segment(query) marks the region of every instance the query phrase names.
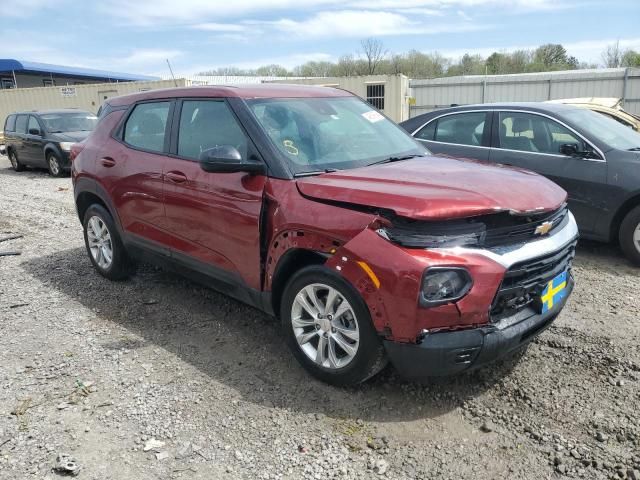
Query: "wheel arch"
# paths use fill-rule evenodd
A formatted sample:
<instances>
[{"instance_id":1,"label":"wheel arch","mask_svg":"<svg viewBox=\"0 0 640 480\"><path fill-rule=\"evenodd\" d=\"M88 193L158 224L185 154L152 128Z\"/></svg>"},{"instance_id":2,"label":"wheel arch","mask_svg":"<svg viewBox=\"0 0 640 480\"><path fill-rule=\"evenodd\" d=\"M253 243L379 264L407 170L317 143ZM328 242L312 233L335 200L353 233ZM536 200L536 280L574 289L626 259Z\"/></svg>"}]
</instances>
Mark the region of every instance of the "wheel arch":
<instances>
[{"instance_id":1,"label":"wheel arch","mask_svg":"<svg viewBox=\"0 0 640 480\"><path fill-rule=\"evenodd\" d=\"M45 161L47 160L47 156L49 152L54 152L59 158L61 157L61 153L57 146L51 143L47 143L44 147L43 149L43 153Z\"/></svg>"},{"instance_id":2,"label":"wheel arch","mask_svg":"<svg viewBox=\"0 0 640 480\"><path fill-rule=\"evenodd\" d=\"M617 210L615 214L611 223L610 230L610 240L615 242L619 242L619 233L622 222L625 217L631 210L640 205L640 192L635 192L631 197L626 200Z\"/></svg>"},{"instance_id":3,"label":"wheel arch","mask_svg":"<svg viewBox=\"0 0 640 480\"><path fill-rule=\"evenodd\" d=\"M271 299L273 311L277 317L279 317L282 298L284 291L289 279L298 271L310 265L323 265L326 261L327 257L323 253L309 249L303 248L291 248L280 257L270 280L271 288Z\"/></svg>"}]
</instances>

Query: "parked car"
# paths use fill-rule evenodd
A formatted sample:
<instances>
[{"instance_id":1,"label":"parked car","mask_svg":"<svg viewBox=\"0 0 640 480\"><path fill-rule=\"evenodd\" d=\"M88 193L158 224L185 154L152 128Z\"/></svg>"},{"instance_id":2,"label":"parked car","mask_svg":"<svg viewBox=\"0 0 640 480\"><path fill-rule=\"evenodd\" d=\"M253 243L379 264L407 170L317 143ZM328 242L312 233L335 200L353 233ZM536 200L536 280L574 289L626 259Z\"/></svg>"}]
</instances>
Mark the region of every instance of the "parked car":
<instances>
[{"instance_id":1,"label":"parked car","mask_svg":"<svg viewBox=\"0 0 640 480\"><path fill-rule=\"evenodd\" d=\"M435 153L468 158L525 168L545 175L565 189L569 196L569 206L579 225L581 237L607 242L619 241L621 248L628 258L640 266L640 134L611 119L587 109L560 104L542 103L507 103L475 105L444 109L424 114L403 122L401 126Z\"/></svg>"},{"instance_id":2,"label":"parked car","mask_svg":"<svg viewBox=\"0 0 640 480\"><path fill-rule=\"evenodd\" d=\"M69 173L70 168L69 153L72 145L86 138L97 123L97 117L89 112L73 109L57 110L22 112L9 115L5 121L4 130L6 149L9 159L14 170L21 171L27 166L48 168L50 175L59 177Z\"/></svg>"},{"instance_id":3,"label":"parked car","mask_svg":"<svg viewBox=\"0 0 640 480\"><path fill-rule=\"evenodd\" d=\"M133 273L136 259L146 259L195 278L281 319L285 339L302 365L321 380L340 385L359 383L376 374L389 359L407 377L451 374L476 367L522 349L556 318L573 287L571 268L578 228L565 203L567 193L544 177L518 169L428 156L428 151L369 104L343 90L307 86L263 85L236 87L204 87L149 91L110 99L101 111L100 123L86 141L72 147L72 177L78 214L83 226L87 253L96 270L107 279L122 280Z\"/></svg>"},{"instance_id":4,"label":"parked car","mask_svg":"<svg viewBox=\"0 0 640 480\"><path fill-rule=\"evenodd\" d=\"M609 98L587 97L585 98L561 99L548 101L548 103L560 103L589 109L609 117L617 121L623 125L636 131L640 132L640 117L624 110L622 106L622 99L616 98Z\"/></svg>"}]
</instances>

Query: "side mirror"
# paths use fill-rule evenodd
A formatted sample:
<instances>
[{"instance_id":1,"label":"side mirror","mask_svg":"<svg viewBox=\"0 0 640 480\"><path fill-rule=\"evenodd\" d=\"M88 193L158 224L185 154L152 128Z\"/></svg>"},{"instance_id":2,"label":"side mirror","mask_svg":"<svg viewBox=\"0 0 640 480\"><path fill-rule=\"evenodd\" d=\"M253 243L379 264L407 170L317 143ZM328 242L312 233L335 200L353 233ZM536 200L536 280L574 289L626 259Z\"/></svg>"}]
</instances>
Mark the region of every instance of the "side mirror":
<instances>
[{"instance_id":1,"label":"side mirror","mask_svg":"<svg viewBox=\"0 0 640 480\"><path fill-rule=\"evenodd\" d=\"M227 173L244 172L252 174L264 174L266 170L265 166L262 162L248 161L243 160L241 154L235 147L228 145L220 145L204 151L200 155L199 159L201 168L206 172L215 173Z\"/></svg>"},{"instance_id":2,"label":"side mirror","mask_svg":"<svg viewBox=\"0 0 640 480\"><path fill-rule=\"evenodd\" d=\"M580 152L579 153L578 145L574 144L562 144L559 150L561 154L568 156L579 156Z\"/></svg>"},{"instance_id":3,"label":"side mirror","mask_svg":"<svg viewBox=\"0 0 640 480\"><path fill-rule=\"evenodd\" d=\"M36 128L31 128L33 129L29 129L28 133L31 135L33 135L40 136L41 134L40 130Z\"/></svg>"}]
</instances>

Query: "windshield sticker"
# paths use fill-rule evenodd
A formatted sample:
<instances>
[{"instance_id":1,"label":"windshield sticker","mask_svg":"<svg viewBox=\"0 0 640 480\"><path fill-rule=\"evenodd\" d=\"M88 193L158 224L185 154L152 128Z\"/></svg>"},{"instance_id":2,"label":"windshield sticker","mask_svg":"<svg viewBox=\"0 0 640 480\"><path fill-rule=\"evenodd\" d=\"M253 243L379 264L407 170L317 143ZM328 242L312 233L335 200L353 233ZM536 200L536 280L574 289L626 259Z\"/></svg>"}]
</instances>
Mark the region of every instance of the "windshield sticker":
<instances>
[{"instance_id":1,"label":"windshield sticker","mask_svg":"<svg viewBox=\"0 0 640 480\"><path fill-rule=\"evenodd\" d=\"M384 119L384 116L382 115L378 112L374 110L372 110L362 114L362 116L370 122L375 123Z\"/></svg>"},{"instance_id":2,"label":"windshield sticker","mask_svg":"<svg viewBox=\"0 0 640 480\"><path fill-rule=\"evenodd\" d=\"M293 141L291 140L285 140L284 139L283 144L287 152L292 155L297 156L299 155L299 151L295 146Z\"/></svg>"}]
</instances>

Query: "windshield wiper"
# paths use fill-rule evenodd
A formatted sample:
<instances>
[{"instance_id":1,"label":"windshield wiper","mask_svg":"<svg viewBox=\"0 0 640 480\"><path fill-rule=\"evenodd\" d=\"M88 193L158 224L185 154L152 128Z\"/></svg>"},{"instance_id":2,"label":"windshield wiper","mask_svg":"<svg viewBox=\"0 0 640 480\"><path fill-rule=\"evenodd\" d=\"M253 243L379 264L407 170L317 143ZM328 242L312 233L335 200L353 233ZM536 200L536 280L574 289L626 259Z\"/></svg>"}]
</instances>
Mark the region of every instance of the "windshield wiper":
<instances>
[{"instance_id":1,"label":"windshield wiper","mask_svg":"<svg viewBox=\"0 0 640 480\"><path fill-rule=\"evenodd\" d=\"M368 166L389 163L411 159L425 156L422 154L409 154L411 155L397 156L392 156L379 161L374 162L367 165Z\"/></svg>"},{"instance_id":2,"label":"windshield wiper","mask_svg":"<svg viewBox=\"0 0 640 480\"><path fill-rule=\"evenodd\" d=\"M629 148L628 151L640 151L640 147L631 147L633 148Z\"/></svg>"},{"instance_id":3,"label":"windshield wiper","mask_svg":"<svg viewBox=\"0 0 640 480\"><path fill-rule=\"evenodd\" d=\"M339 170L332 168L326 168L326 169L315 171L302 172L296 173L294 174L294 178L298 178L302 177L318 175L320 174L327 173L337 172Z\"/></svg>"}]
</instances>

